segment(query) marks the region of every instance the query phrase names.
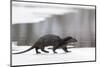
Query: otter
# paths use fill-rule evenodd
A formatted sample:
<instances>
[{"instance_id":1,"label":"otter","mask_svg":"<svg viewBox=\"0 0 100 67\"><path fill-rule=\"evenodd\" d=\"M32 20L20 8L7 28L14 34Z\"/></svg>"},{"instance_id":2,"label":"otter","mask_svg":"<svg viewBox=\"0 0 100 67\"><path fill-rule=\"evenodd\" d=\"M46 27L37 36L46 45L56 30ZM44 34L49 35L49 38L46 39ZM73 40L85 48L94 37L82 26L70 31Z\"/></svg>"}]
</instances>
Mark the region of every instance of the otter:
<instances>
[{"instance_id":1,"label":"otter","mask_svg":"<svg viewBox=\"0 0 100 67\"><path fill-rule=\"evenodd\" d=\"M38 50L38 49L42 49L40 50L46 53L49 53L49 51L46 51L44 48L47 46L53 46L53 49L52 49L54 53L57 53L55 50L59 48L63 49L65 53L66 52L69 52L67 48L67 44L71 43L72 42L76 42L78 41L74 38L70 36L64 38L60 38L59 36L52 34L49 34L45 35L41 37L37 40L33 46L26 50L21 52L15 53L12 54L19 54L24 53L31 50L35 48L37 54L41 54L40 53Z\"/></svg>"}]
</instances>

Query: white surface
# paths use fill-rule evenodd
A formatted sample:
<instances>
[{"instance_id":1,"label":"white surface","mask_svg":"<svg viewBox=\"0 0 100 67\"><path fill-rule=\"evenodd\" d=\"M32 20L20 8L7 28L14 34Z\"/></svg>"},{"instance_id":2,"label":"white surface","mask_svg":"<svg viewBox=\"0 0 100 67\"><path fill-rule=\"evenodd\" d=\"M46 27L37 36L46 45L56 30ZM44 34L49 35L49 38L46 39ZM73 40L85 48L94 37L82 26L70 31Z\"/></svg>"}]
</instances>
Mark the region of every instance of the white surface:
<instances>
[{"instance_id":1,"label":"white surface","mask_svg":"<svg viewBox=\"0 0 100 67\"><path fill-rule=\"evenodd\" d=\"M69 53L64 53L64 51L60 49L57 50L58 54L53 54L52 50L49 49L48 51L51 53L43 53L42 51L42 54L35 54L35 50L32 50L28 52L21 54L12 55L12 64L15 65L22 65L33 64L37 64L52 63L66 62L70 62L85 61L89 61L93 60L91 61L95 60L95 49L93 48L72 48L68 50L73 51ZM27 48L26 46L25 48ZM23 47L22 49L24 49Z\"/></svg>"}]
</instances>

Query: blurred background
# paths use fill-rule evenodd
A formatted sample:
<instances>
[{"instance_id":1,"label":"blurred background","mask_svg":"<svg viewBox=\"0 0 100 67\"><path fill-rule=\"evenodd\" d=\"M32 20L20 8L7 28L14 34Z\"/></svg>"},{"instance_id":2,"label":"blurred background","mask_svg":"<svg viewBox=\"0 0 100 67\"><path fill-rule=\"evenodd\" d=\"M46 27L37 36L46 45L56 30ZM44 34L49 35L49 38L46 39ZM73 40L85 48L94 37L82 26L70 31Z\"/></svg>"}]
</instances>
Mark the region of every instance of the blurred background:
<instances>
[{"instance_id":1,"label":"blurred background","mask_svg":"<svg viewBox=\"0 0 100 67\"><path fill-rule=\"evenodd\" d=\"M42 36L48 34L54 34L60 36L62 38L66 37L67 36L71 36L77 39L79 43L75 44L75 47L95 47L95 7L91 6L87 6L71 5L66 5L52 4L38 3L14 2L13 0L12 5L12 17L11 34L11 39L12 43L16 43L17 46L26 46L33 45L29 43L33 43L33 44Z\"/></svg>"}]
</instances>

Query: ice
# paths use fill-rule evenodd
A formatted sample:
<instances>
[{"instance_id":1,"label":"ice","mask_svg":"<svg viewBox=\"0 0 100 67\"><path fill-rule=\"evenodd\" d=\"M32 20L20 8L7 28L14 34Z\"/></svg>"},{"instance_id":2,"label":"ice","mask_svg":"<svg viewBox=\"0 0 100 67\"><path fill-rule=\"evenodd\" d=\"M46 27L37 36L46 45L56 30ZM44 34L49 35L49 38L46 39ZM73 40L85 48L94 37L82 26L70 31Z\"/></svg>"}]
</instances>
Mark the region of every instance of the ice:
<instances>
[{"instance_id":1,"label":"ice","mask_svg":"<svg viewBox=\"0 0 100 67\"><path fill-rule=\"evenodd\" d=\"M42 51L42 54L36 54L34 49L28 52L21 54L13 54L12 57L12 65L25 65L29 64L27 65L32 64L38 64L53 63L67 62L71 62L84 61L90 61L95 60L95 48L71 48L68 50L72 52L66 53L61 49L57 49L56 52L59 52L57 54L53 54L52 49L47 49L46 47L46 51L47 50L51 53L43 53ZM28 47L24 46L20 47L16 47L16 50L14 52L18 50L19 53L19 49L21 51L25 50L29 48L29 45Z\"/></svg>"}]
</instances>

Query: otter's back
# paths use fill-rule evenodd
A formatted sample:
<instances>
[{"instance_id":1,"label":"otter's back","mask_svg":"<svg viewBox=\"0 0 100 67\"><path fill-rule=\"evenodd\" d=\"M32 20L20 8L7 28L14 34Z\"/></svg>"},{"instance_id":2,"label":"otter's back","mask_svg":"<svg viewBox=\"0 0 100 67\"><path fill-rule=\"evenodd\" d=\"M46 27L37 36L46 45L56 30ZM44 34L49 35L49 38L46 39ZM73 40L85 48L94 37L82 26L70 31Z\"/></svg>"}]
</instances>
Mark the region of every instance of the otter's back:
<instances>
[{"instance_id":1,"label":"otter's back","mask_svg":"<svg viewBox=\"0 0 100 67\"><path fill-rule=\"evenodd\" d=\"M55 35L50 34L43 36L39 38L39 39L35 44L34 46L38 47L39 46L51 46L58 45L59 44L61 40L59 36Z\"/></svg>"}]
</instances>

